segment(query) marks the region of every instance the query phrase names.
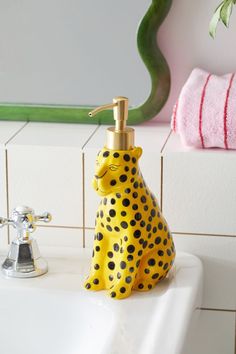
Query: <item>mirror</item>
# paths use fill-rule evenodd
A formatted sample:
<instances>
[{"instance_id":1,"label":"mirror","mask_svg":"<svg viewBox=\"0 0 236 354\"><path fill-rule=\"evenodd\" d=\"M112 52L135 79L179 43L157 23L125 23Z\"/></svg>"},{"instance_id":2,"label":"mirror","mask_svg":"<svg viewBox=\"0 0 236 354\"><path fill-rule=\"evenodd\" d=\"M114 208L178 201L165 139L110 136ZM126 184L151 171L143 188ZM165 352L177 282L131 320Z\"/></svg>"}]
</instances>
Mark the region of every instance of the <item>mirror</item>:
<instances>
[{"instance_id":1,"label":"mirror","mask_svg":"<svg viewBox=\"0 0 236 354\"><path fill-rule=\"evenodd\" d=\"M132 0L122 0L118 2L105 0L96 1L86 0L43 0L39 2L30 0L14 0L10 2L5 0L0 0L0 104L0 119L89 123L108 123L111 119L110 111L91 121L86 115L93 106L111 102L112 98L118 95L129 96L131 116L136 117L137 123L154 116L167 97L162 102L158 102L156 107L152 106L150 114L147 102L152 95L155 82L159 80L159 90L163 84L166 92L164 96L168 96L169 74L168 67L157 46L156 40L152 43L155 37L159 26L165 17L171 4L171 0L153 0L152 4L147 0L138 1ZM157 62L150 68L151 61L156 59L164 68L157 79L153 80L152 74L159 74L155 69ZM139 55L137 47L137 28L139 49L143 59ZM129 119L129 123L135 123L134 119Z\"/></svg>"}]
</instances>

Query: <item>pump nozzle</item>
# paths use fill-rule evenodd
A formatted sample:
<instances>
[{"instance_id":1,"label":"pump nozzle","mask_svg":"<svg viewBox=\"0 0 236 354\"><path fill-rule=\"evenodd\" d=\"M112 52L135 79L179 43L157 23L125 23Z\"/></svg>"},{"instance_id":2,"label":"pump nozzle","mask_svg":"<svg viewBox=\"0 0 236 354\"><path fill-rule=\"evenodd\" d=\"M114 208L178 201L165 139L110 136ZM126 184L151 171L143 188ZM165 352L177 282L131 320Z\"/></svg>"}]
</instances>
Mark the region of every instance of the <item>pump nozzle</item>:
<instances>
[{"instance_id":1,"label":"pump nozzle","mask_svg":"<svg viewBox=\"0 0 236 354\"><path fill-rule=\"evenodd\" d=\"M133 148L134 138L134 129L126 127L126 122L128 118L128 98L120 96L113 99L113 103L104 105L97 108L87 114L91 117L95 116L96 114L105 110L113 108L114 119L115 121L115 127L107 128L107 142L106 146L111 149L122 150L127 150Z\"/></svg>"}]
</instances>

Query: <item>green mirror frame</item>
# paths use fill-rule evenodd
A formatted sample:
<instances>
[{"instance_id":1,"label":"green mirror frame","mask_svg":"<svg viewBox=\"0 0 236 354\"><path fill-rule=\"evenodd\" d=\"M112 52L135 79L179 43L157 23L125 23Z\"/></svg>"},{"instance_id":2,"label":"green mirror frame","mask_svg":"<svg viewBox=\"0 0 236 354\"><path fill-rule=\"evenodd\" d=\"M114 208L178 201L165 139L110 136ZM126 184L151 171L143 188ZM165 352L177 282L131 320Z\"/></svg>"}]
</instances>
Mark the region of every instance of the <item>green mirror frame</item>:
<instances>
[{"instance_id":1,"label":"green mirror frame","mask_svg":"<svg viewBox=\"0 0 236 354\"><path fill-rule=\"evenodd\" d=\"M129 125L139 124L155 117L160 111L166 102L169 95L170 87L170 71L166 61L158 46L157 39L157 34L160 26L169 12L173 0L152 0L152 3L140 24L137 34L137 46L141 57L151 77L151 91L149 96L145 102L140 106L133 108L129 110ZM10 104L2 103L0 106L0 120L19 121L31 121L46 122L69 123L94 124L113 124L113 116L109 110L103 112L97 117L92 119L88 117L88 113L95 107L70 106L50 105L16 104ZM102 105L107 102L101 102Z\"/></svg>"}]
</instances>

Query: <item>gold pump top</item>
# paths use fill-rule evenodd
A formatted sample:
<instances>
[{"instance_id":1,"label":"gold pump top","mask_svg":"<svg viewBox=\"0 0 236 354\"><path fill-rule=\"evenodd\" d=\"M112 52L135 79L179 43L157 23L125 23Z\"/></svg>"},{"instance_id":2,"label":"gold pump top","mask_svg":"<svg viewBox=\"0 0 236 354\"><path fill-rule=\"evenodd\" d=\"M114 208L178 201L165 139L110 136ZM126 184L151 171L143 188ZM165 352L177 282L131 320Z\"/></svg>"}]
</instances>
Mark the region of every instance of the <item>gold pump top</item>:
<instances>
[{"instance_id":1,"label":"gold pump top","mask_svg":"<svg viewBox=\"0 0 236 354\"><path fill-rule=\"evenodd\" d=\"M104 105L97 108L90 112L88 116L93 117L98 113L104 111L104 110L113 108L113 112L115 123L115 127L111 127L107 129L107 137L106 148L113 150L129 150L134 148L134 129L126 126L126 122L128 118L128 98L119 96L113 99L113 103Z\"/></svg>"}]
</instances>

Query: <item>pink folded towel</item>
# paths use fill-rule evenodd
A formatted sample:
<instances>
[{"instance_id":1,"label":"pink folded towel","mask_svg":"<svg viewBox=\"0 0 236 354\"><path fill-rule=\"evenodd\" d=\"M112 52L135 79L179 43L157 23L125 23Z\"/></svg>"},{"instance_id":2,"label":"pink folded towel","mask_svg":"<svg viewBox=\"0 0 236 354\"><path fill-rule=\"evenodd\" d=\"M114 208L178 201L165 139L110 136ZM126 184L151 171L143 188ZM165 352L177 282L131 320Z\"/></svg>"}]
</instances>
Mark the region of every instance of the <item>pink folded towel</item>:
<instances>
[{"instance_id":1,"label":"pink folded towel","mask_svg":"<svg viewBox=\"0 0 236 354\"><path fill-rule=\"evenodd\" d=\"M185 145L200 148L204 148L217 147L227 149L236 149L236 81L235 74L227 74L223 76L218 76L210 74L200 69L195 68L192 72L182 89L178 100L173 110L171 125L173 130L180 135L181 139Z\"/></svg>"}]
</instances>

